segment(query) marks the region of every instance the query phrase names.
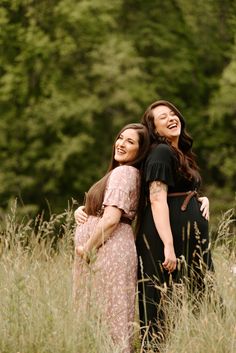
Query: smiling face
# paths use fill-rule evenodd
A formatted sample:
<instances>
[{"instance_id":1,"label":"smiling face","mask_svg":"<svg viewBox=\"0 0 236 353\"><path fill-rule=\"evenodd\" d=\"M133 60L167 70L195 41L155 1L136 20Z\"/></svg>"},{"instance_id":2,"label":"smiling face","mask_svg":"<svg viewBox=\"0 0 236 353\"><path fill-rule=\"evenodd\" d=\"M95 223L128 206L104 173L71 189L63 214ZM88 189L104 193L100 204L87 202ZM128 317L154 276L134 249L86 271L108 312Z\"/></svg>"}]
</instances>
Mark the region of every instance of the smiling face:
<instances>
[{"instance_id":1,"label":"smiling face","mask_svg":"<svg viewBox=\"0 0 236 353\"><path fill-rule=\"evenodd\" d=\"M178 147L179 135L180 137L181 129L181 123L179 118L176 114L172 109L165 105L159 105L152 110L153 113L155 129L158 134L165 137L170 141L173 146Z\"/></svg>"},{"instance_id":2,"label":"smiling face","mask_svg":"<svg viewBox=\"0 0 236 353\"><path fill-rule=\"evenodd\" d=\"M137 131L133 129L125 129L118 137L118 138L115 143L115 151L114 158L120 165L129 163L130 162L134 161L138 154L139 150L139 136Z\"/></svg>"}]
</instances>

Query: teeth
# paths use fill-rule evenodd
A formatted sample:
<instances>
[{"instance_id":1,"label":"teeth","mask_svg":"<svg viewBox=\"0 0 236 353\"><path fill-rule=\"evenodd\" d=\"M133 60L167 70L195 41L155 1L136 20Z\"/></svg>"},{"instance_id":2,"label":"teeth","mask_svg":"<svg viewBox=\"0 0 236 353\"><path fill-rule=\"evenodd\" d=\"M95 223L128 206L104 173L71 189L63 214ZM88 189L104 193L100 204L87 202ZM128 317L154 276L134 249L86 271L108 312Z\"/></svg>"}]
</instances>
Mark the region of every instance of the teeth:
<instances>
[{"instance_id":1,"label":"teeth","mask_svg":"<svg viewBox=\"0 0 236 353\"><path fill-rule=\"evenodd\" d=\"M169 126L169 130L170 129L174 127L177 127L177 124L173 124Z\"/></svg>"}]
</instances>

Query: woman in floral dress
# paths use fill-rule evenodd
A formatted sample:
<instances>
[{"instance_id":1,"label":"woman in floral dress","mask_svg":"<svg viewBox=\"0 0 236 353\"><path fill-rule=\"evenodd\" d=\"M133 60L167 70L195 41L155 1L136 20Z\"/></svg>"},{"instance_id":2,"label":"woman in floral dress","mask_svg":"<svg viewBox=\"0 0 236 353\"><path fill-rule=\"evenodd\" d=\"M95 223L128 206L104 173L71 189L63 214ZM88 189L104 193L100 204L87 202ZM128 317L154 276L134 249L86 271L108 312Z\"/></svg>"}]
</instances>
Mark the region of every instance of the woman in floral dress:
<instances>
[{"instance_id":1,"label":"woman in floral dress","mask_svg":"<svg viewBox=\"0 0 236 353\"><path fill-rule=\"evenodd\" d=\"M136 214L139 200L140 182L140 174L139 170L141 163L145 157L149 146L149 140L147 129L141 124L129 124L122 129L116 139L113 147L112 160L108 172L104 177L91 187L86 197L85 210L88 216L87 221L83 224L77 226L75 234L75 246L76 252L73 277L75 299L90 302L91 298L88 294L88 283L94 290L92 300L96 301L98 308L102 313L105 322L108 326L111 336L115 343L121 346L124 353L130 353L132 349L132 339L135 305L135 296L137 280L137 257L134 236L131 223ZM92 254L96 253L94 261Z\"/></svg>"}]
</instances>

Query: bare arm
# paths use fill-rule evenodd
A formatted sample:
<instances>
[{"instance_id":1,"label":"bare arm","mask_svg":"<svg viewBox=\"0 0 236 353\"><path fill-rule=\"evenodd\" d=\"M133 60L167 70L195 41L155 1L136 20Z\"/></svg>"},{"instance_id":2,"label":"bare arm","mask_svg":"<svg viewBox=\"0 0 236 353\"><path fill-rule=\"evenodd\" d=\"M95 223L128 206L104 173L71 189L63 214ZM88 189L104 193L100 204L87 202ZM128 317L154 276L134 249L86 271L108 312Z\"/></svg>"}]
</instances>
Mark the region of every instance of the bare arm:
<instances>
[{"instance_id":1,"label":"bare arm","mask_svg":"<svg viewBox=\"0 0 236 353\"><path fill-rule=\"evenodd\" d=\"M149 189L150 191L150 197L151 207L155 225L161 239L164 245L164 253L165 259L163 263L163 267L170 272L174 271L176 267L176 257L174 249L172 232L171 231L169 216L169 208L167 202L167 193L168 189L166 184L165 184L160 181L155 181L150 183Z\"/></svg>"},{"instance_id":2,"label":"bare arm","mask_svg":"<svg viewBox=\"0 0 236 353\"><path fill-rule=\"evenodd\" d=\"M86 254L92 250L92 249L96 249L104 243L110 236L113 232L117 226L120 220L122 213L122 211L116 207L110 206L106 206L102 217L99 221L94 232L87 241L84 246L78 246L76 250L76 253L82 257L86 257Z\"/></svg>"}]
</instances>

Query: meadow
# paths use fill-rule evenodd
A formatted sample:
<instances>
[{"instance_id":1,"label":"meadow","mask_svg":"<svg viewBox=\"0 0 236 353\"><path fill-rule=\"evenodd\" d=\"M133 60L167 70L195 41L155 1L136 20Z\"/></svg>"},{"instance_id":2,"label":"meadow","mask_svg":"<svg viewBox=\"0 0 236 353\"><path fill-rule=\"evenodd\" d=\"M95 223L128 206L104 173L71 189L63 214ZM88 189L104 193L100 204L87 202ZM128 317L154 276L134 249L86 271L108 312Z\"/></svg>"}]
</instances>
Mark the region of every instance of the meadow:
<instances>
[{"instance_id":1,"label":"meadow","mask_svg":"<svg viewBox=\"0 0 236 353\"><path fill-rule=\"evenodd\" d=\"M32 219L20 219L17 215L17 208L13 207L10 213L1 219L0 258L0 353L122 353L113 343L106 328L101 322L95 305L91 305L89 313L75 310L72 295L73 240L74 225L72 208L68 208L64 213L57 215L52 215L48 221L42 216ZM172 300L167 306L169 332L167 340L161 348L161 353L236 353L236 274L233 267L236 263L236 244L233 220L233 210L229 210L222 217L219 223L217 237L213 245L213 254L216 271L215 292L216 297L222 297L224 304L223 312L219 301L203 300L196 315L193 305L182 290L180 304L178 289L176 293L177 300ZM135 353L154 353L153 346L144 348L135 334ZM211 292L211 285L206 291ZM138 323L134 326L138 329Z\"/></svg>"}]
</instances>

